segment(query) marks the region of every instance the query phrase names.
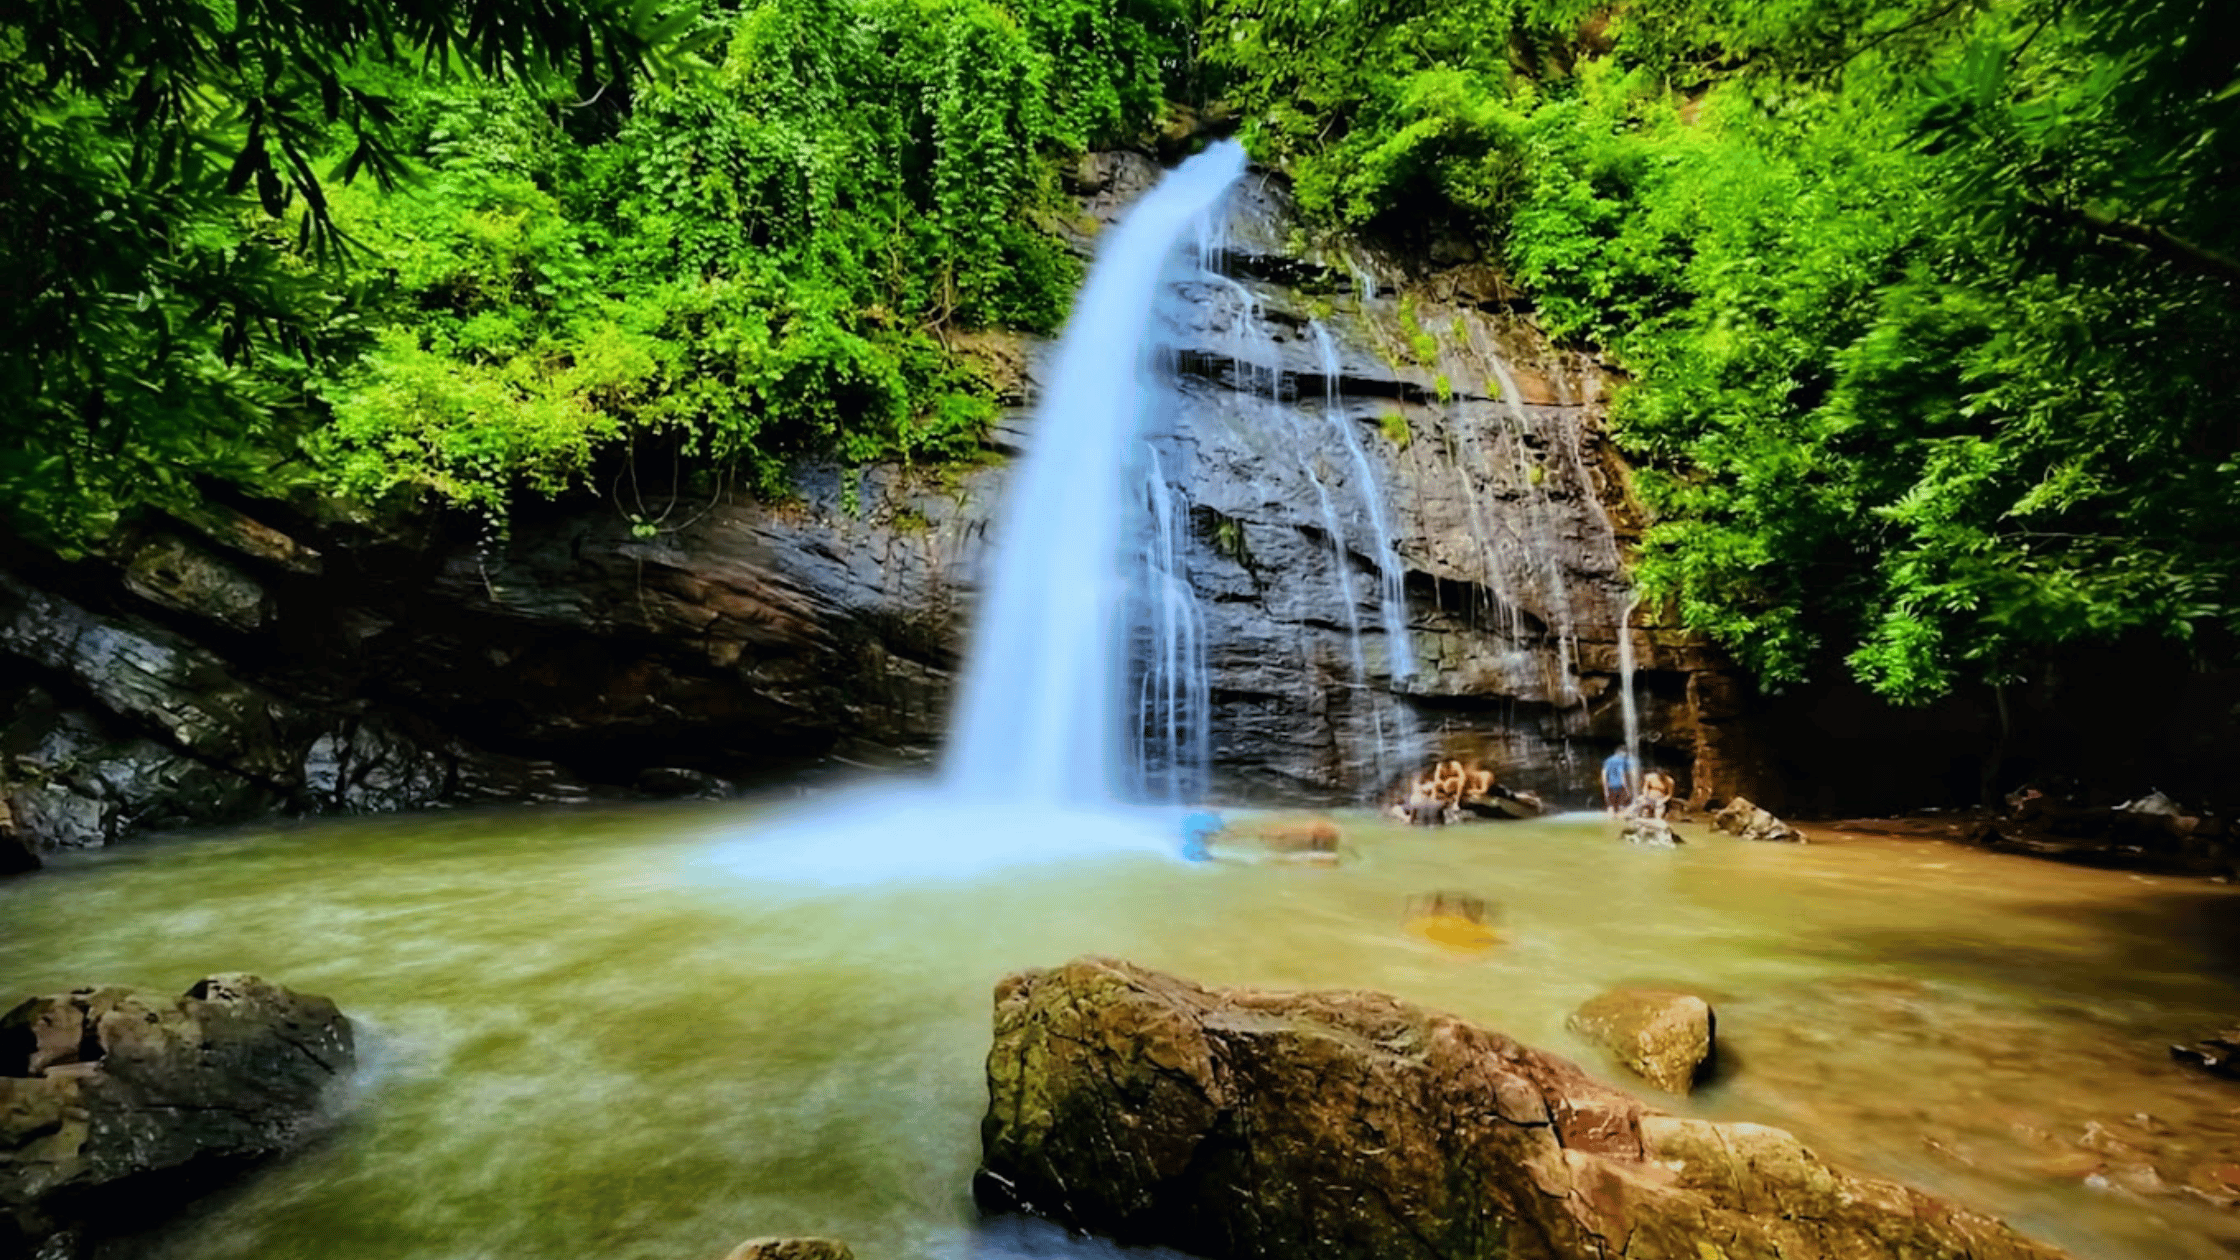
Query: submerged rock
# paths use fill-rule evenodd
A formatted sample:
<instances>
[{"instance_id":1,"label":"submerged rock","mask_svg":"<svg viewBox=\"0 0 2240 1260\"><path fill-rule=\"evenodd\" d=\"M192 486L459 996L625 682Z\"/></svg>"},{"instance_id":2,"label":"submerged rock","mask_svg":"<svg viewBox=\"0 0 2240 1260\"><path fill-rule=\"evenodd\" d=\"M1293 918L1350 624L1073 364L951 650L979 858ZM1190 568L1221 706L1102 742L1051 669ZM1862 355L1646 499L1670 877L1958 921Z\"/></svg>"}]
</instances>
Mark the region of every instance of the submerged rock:
<instances>
[{"instance_id":1,"label":"submerged rock","mask_svg":"<svg viewBox=\"0 0 2240 1260\"><path fill-rule=\"evenodd\" d=\"M1666 1092L1687 1095L1712 1059L1714 1050L1715 1013L1701 997L1685 993L1642 989L1617 989L1590 1000L1569 1017L1568 1026L1582 1036L1612 1051L1626 1068Z\"/></svg>"},{"instance_id":2,"label":"submerged rock","mask_svg":"<svg viewBox=\"0 0 2240 1260\"><path fill-rule=\"evenodd\" d=\"M1501 936L1487 921L1489 903L1483 898L1468 893L1449 891L1436 891L1409 898L1404 915L1405 927L1410 933L1439 946L1465 954L1481 953L1499 944Z\"/></svg>"},{"instance_id":3,"label":"submerged rock","mask_svg":"<svg viewBox=\"0 0 2240 1260\"><path fill-rule=\"evenodd\" d=\"M20 832L8 799L0 795L0 877L38 870L43 864L35 849Z\"/></svg>"},{"instance_id":4,"label":"submerged rock","mask_svg":"<svg viewBox=\"0 0 2240 1260\"><path fill-rule=\"evenodd\" d=\"M2189 1044L2170 1046L2171 1058L2222 1077L2240 1080L2240 1027L2234 1027Z\"/></svg>"},{"instance_id":5,"label":"submerged rock","mask_svg":"<svg viewBox=\"0 0 2240 1260\"><path fill-rule=\"evenodd\" d=\"M329 999L297 993L244 973L208 976L179 998L117 985L29 999L0 1018L0 1255L70 1256L99 1233L142 1224L255 1160L287 1150L307 1133L331 1087L355 1065L351 1026Z\"/></svg>"},{"instance_id":6,"label":"submerged rock","mask_svg":"<svg viewBox=\"0 0 2240 1260\"><path fill-rule=\"evenodd\" d=\"M1803 834L1764 809L1741 797L1737 797L1714 815L1712 827L1747 840L1804 843Z\"/></svg>"},{"instance_id":7,"label":"submerged rock","mask_svg":"<svg viewBox=\"0 0 2240 1260\"><path fill-rule=\"evenodd\" d=\"M1273 817L1247 823L1233 829L1272 851L1284 853L1336 853L1342 837L1338 825L1328 817L1315 816L1311 817Z\"/></svg>"},{"instance_id":8,"label":"submerged rock","mask_svg":"<svg viewBox=\"0 0 2240 1260\"><path fill-rule=\"evenodd\" d=\"M1318 1256L1330 1260L1483 1260L1624 1255L1631 1260L1705 1260L1709 1257L1967 1257L1971 1260L2050 1260L2063 1254L2023 1238L2002 1224L1898 1184L1839 1173L1779 1129L1665 1116L1591 1079L1570 1063L1457 1019L1370 992L1213 991L1118 960L1088 958L999 982L978 1195L984 1206L1022 1208L1126 1242L1157 1242L1209 1258Z\"/></svg>"},{"instance_id":9,"label":"submerged rock","mask_svg":"<svg viewBox=\"0 0 2240 1260\"><path fill-rule=\"evenodd\" d=\"M774 1237L750 1240L743 1243L726 1255L725 1260L853 1260L852 1250L844 1243L834 1239L814 1237Z\"/></svg>"},{"instance_id":10,"label":"submerged rock","mask_svg":"<svg viewBox=\"0 0 2240 1260\"><path fill-rule=\"evenodd\" d=\"M1632 817L1627 820L1621 833L1621 838L1630 843L1647 847L1675 848L1683 842L1669 823L1662 819L1646 817Z\"/></svg>"}]
</instances>

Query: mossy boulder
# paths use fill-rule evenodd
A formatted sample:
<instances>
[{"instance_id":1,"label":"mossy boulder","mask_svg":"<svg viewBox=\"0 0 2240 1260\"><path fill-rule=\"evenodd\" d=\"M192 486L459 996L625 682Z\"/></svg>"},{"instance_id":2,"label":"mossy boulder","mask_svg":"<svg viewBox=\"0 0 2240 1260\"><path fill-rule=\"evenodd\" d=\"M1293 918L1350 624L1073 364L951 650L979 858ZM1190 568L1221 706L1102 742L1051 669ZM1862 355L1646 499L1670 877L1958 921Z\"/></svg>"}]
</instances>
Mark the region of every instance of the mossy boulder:
<instances>
[{"instance_id":1,"label":"mossy boulder","mask_svg":"<svg viewBox=\"0 0 2240 1260\"><path fill-rule=\"evenodd\" d=\"M1626 988L1609 991L1585 1003L1572 1014L1567 1024L1573 1031L1611 1051L1626 1069L1669 1093L1687 1095L1711 1063L1714 1051L1715 1014L1709 1004L1698 996L1671 991Z\"/></svg>"},{"instance_id":2,"label":"mossy boulder","mask_svg":"<svg viewBox=\"0 0 2240 1260\"><path fill-rule=\"evenodd\" d=\"M331 1090L355 1065L351 1027L332 1002L242 974L208 976L179 998L144 989L109 986L29 999L0 1017L0 1256L75 1257L100 1233L142 1225L256 1161L287 1150L310 1132Z\"/></svg>"},{"instance_id":3,"label":"mossy boulder","mask_svg":"<svg viewBox=\"0 0 2240 1260\"><path fill-rule=\"evenodd\" d=\"M1211 990L1116 959L1084 958L1054 969L1020 972L998 983L978 1197L987 1209L1025 1209L1123 1242L1162 1244L1214 1260L1546 1260L1624 1255L1629 1260L1864 1260L1893 1256L1978 1260L2053 1260L2063 1254L2019 1236L2001 1223L1898 1184L1836 1171L1780 1129L1669 1117L1591 1079L1572 1064L1461 1020L1375 993Z\"/></svg>"}]
</instances>

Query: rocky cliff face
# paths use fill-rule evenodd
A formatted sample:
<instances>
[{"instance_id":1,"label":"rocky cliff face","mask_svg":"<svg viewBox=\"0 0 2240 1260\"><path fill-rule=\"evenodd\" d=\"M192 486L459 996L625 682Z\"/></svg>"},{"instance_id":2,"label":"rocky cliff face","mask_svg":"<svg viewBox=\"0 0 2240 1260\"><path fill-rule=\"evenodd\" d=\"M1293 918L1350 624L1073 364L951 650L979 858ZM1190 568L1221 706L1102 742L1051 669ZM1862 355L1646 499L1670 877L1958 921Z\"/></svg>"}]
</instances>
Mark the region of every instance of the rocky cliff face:
<instances>
[{"instance_id":1,"label":"rocky cliff face","mask_svg":"<svg viewBox=\"0 0 2240 1260\"><path fill-rule=\"evenodd\" d=\"M1216 764L1231 786L1340 797L1376 792L1432 755L1482 760L1508 783L1579 802L1593 794L1596 764L1624 737L1622 645L1629 647L1646 758L1708 788L1723 774L1714 724L1731 715L1733 685L1719 656L1629 606L1622 552L1639 529L1620 462L1601 434L1605 380L1593 360L1550 348L1499 274L1475 262L1427 272L1365 245L1305 249L1282 183L1256 173L1238 191L1220 239L1219 277L1193 280L1168 308L1167 341L1180 375L1170 464L1194 514L1188 572L1206 615L1216 707ZM1376 603L1381 535L1402 572L1406 650L1396 654ZM1145 167L1115 159L1115 185L1151 178ZM1353 656L1357 626L1369 686Z\"/></svg>"},{"instance_id":2,"label":"rocky cliff face","mask_svg":"<svg viewBox=\"0 0 2240 1260\"><path fill-rule=\"evenodd\" d=\"M639 539L616 506L602 500L525 512L502 540L396 536L332 514L254 505L123 539L105 560L69 565L18 552L0 577L0 682L15 699L0 741L14 831L42 847L102 844L138 828L288 809L372 811L464 799L577 799L599 788L692 792L821 762L922 763L938 744L1007 456L1025 444L1040 347L970 334L958 340L1014 407L980 467L803 471L796 501L678 503L663 533ZM1704 796L1732 777L1740 696L1715 654L1627 609L1620 550L1637 527L1618 462L1599 434L1604 385L1593 362L1548 348L1497 273L1472 263L1427 272L1365 246L1323 253L1303 246L1280 181L1254 174L1213 236L1221 274L1186 277L1165 310L1163 341L1177 383L1160 466L1187 519L1177 546L1206 634L1217 794L1351 800L1376 792L1432 754L1481 759L1511 784L1578 801L1592 793L1595 763L1621 738L1620 644L1629 638L1648 754ZM1078 172L1080 248L1158 175L1148 158L1108 153ZM1417 668L1398 671L1378 592L1395 557L1405 595L1404 636Z\"/></svg>"}]
</instances>

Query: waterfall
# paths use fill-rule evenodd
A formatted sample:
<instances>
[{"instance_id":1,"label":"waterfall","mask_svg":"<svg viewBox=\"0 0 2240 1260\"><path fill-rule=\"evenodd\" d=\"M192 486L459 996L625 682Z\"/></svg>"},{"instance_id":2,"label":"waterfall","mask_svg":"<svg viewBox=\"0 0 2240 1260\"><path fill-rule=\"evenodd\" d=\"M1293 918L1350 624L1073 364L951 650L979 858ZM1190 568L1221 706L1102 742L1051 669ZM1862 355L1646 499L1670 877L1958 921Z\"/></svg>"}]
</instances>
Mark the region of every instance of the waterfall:
<instances>
[{"instance_id":1,"label":"waterfall","mask_svg":"<svg viewBox=\"0 0 2240 1260\"><path fill-rule=\"evenodd\" d=\"M1121 572L1130 470L1140 465L1143 421L1153 391L1148 351L1153 306L1170 259L1245 170L1242 146L1224 141L1182 164L1142 198L1106 236L1057 349L1050 378L1036 409L1033 438L1006 497L951 729L944 783L963 798L1053 803L1106 800L1115 795L1122 776L1120 690L1124 684L1126 582Z\"/></svg>"},{"instance_id":2,"label":"waterfall","mask_svg":"<svg viewBox=\"0 0 2240 1260\"><path fill-rule=\"evenodd\" d=\"M1635 686L1636 661L1631 631L1632 618L1641 603L1641 594L1630 586L1616 629L1624 748L1642 773L1647 769L1640 759L1640 718ZM1563 425L1564 447L1582 494L1588 497L1594 509L1592 516L1599 524L1615 572L1623 574L1627 568L1614 523L1595 490L1585 453L1584 426L1574 420Z\"/></svg>"},{"instance_id":3,"label":"waterfall","mask_svg":"<svg viewBox=\"0 0 2240 1260\"><path fill-rule=\"evenodd\" d=\"M1332 487L1340 479L1320 457L1333 435L1344 449L1370 536L1365 542L1377 570L1376 602L1386 647L1384 667L1387 683L1396 685L1417 669L1407 626L1403 568L1392 540L1391 515L1365 449L1344 414L1339 396L1340 367L1335 343L1319 319L1309 319L1324 384L1321 430L1294 416L1299 436L1288 452L1312 492L1328 547L1345 641L1350 705L1367 718L1368 747L1351 750L1367 762L1373 783L1379 787L1422 754L1422 738L1410 711L1390 696L1395 687L1379 683L1367 651L1360 589L1356 586L1347 520ZM1203 280L1234 297L1238 316L1231 339L1232 378L1238 393L1273 404L1281 401L1285 377L1273 339L1263 327L1261 301L1247 286L1233 278L1209 272Z\"/></svg>"},{"instance_id":4,"label":"waterfall","mask_svg":"<svg viewBox=\"0 0 2240 1260\"><path fill-rule=\"evenodd\" d=\"M1617 651L1620 672L1622 716L1625 748L1634 765L1643 769L1639 754L1640 722L1634 686L1635 658L1630 629L1632 618L1640 602L1638 590L1630 593L1619 620Z\"/></svg>"}]
</instances>

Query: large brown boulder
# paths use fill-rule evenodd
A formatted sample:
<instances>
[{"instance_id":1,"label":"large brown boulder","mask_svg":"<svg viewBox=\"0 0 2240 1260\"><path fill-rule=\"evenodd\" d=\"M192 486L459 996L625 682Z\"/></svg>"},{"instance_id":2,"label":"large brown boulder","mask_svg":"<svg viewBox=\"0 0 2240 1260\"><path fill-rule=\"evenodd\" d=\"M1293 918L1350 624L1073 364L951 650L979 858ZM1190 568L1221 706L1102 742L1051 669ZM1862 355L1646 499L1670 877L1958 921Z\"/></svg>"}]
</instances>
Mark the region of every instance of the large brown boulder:
<instances>
[{"instance_id":1,"label":"large brown boulder","mask_svg":"<svg viewBox=\"0 0 2240 1260\"><path fill-rule=\"evenodd\" d=\"M308 1131L330 1089L355 1065L351 1027L330 1000L296 993L247 974L204 978L180 998L128 987L87 988L25 1001L0 1018L0 1257L72 1255L93 1233L143 1222L250 1162L287 1149Z\"/></svg>"},{"instance_id":2,"label":"large brown boulder","mask_svg":"<svg viewBox=\"0 0 2240 1260\"><path fill-rule=\"evenodd\" d=\"M1015 973L998 984L979 1190L984 1206L1025 1208L1122 1241L1163 1243L1204 1257L1348 1260L1475 1260L1626 1256L1630 1260L1916 1257L1950 1260L2050 1260L2063 1254L2018 1236L2001 1223L1897 1184L1836 1172L1779 1129L1669 1117L1588 1078L1576 1066L1465 1022L1371 992L1213 991L1118 960L1085 958L1059 968Z\"/></svg>"},{"instance_id":3,"label":"large brown boulder","mask_svg":"<svg viewBox=\"0 0 2240 1260\"><path fill-rule=\"evenodd\" d=\"M1713 828L1747 840L1805 843L1804 835L1768 811L1741 797L1736 797L1713 816Z\"/></svg>"},{"instance_id":4,"label":"large brown boulder","mask_svg":"<svg viewBox=\"0 0 2240 1260\"><path fill-rule=\"evenodd\" d=\"M1686 1095L1712 1058L1715 1018L1712 1009L1701 997L1685 993L1642 989L1616 989L1597 996L1578 1008L1567 1021L1570 1029L1610 1050L1626 1068L1659 1088L1675 1094Z\"/></svg>"}]
</instances>

